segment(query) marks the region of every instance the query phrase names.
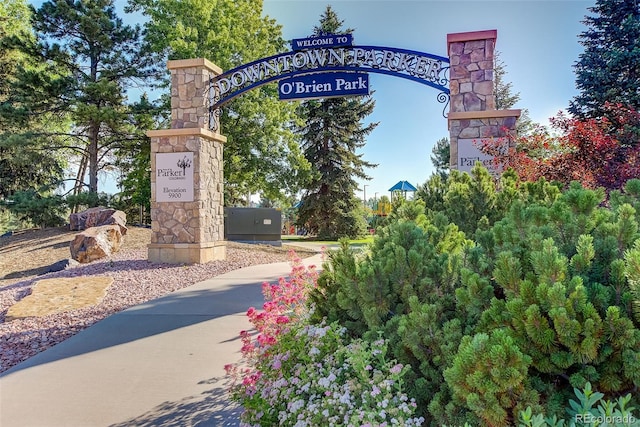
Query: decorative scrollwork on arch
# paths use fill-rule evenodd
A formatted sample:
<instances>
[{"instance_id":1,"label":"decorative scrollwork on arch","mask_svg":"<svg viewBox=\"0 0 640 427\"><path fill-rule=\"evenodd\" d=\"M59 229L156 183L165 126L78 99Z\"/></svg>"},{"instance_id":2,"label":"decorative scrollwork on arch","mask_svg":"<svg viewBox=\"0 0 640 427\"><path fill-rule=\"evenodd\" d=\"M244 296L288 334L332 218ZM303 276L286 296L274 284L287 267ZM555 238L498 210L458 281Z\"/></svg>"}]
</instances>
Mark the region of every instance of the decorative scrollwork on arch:
<instances>
[{"instance_id":1,"label":"decorative scrollwork on arch","mask_svg":"<svg viewBox=\"0 0 640 427\"><path fill-rule=\"evenodd\" d=\"M447 113L447 109L449 105L450 100L450 96L449 93L446 93L442 92L437 95L437 99L438 103L444 103L442 114L444 118L448 117Z\"/></svg>"},{"instance_id":2,"label":"decorative scrollwork on arch","mask_svg":"<svg viewBox=\"0 0 640 427\"><path fill-rule=\"evenodd\" d=\"M209 114L208 120L209 126L209 130L216 132L220 132L220 125L221 107L215 107L220 101L220 93L219 88L212 84L213 78L210 79L209 90L208 104Z\"/></svg>"}]
</instances>

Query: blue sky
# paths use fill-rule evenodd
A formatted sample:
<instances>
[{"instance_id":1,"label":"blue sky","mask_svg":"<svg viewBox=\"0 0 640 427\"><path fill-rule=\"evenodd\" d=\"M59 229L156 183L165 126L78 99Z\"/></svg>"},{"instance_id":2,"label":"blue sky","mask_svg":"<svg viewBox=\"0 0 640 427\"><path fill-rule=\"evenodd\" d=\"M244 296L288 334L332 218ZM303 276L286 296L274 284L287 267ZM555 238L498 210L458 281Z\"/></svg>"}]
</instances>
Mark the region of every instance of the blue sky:
<instances>
[{"instance_id":1,"label":"blue sky","mask_svg":"<svg viewBox=\"0 0 640 427\"><path fill-rule=\"evenodd\" d=\"M577 37L585 28L582 21L596 1L538 1L534 0L474 1L398 1L352 0L346 1L264 0L264 14L273 18L281 25L285 40L308 37L328 5L332 6L346 27L354 29L354 45L373 45L400 48L447 56L446 35L450 33L496 29L498 35L496 46L507 72L506 79L521 96L521 101L513 108L526 108L535 122L544 124L560 110L568 107L569 102L576 94L573 66L582 50ZM438 139L448 137L447 120L442 116L443 106L435 100L438 92L430 87L392 76L370 74L370 83L376 103L375 110L367 122L381 122L369 137L363 151L364 159L380 166L367 172L374 179L361 183L360 198L365 183L367 198L389 194L388 189L402 179L417 185L425 182L434 170L430 160L432 148Z\"/></svg>"}]
</instances>

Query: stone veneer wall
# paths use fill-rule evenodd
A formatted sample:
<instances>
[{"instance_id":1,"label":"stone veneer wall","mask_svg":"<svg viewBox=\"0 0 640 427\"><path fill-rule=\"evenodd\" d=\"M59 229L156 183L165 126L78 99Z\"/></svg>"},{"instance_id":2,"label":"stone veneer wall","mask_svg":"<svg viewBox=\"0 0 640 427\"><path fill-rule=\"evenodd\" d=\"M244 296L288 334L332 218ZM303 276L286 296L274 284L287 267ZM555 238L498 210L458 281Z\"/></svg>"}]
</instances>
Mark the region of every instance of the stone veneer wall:
<instances>
[{"instance_id":1,"label":"stone veneer wall","mask_svg":"<svg viewBox=\"0 0 640 427\"><path fill-rule=\"evenodd\" d=\"M519 115L513 110L495 110L484 112L486 114L462 115L453 115L459 119L451 120L449 126L451 135L458 139L476 138L480 140L486 138L507 136L507 129L513 132Z\"/></svg>"},{"instance_id":2,"label":"stone veneer wall","mask_svg":"<svg viewBox=\"0 0 640 427\"><path fill-rule=\"evenodd\" d=\"M171 73L171 129L188 128L196 128L209 129L209 81L212 76L223 74L221 69L205 59L190 59L186 60L168 61L167 66ZM218 125L215 129L221 129Z\"/></svg>"},{"instance_id":3,"label":"stone veneer wall","mask_svg":"<svg viewBox=\"0 0 640 427\"><path fill-rule=\"evenodd\" d=\"M494 53L497 34L496 30L478 32L450 34L447 38L450 63L450 112L496 110L493 79L494 79Z\"/></svg>"},{"instance_id":4,"label":"stone veneer wall","mask_svg":"<svg viewBox=\"0 0 640 427\"><path fill-rule=\"evenodd\" d=\"M167 66L171 71L171 83L172 129L147 131L151 140L151 209L152 231L151 243L148 248L148 260L155 262L182 263L200 263L226 258L226 248L224 240L223 175L223 144L227 139L223 136L208 130L209 79L222 71L204 58L178 61L169 61ZM156 202L155 153L176 153L193 152L194 200L181 202Z\"/></svg>"},{"instance_id":5,"label":"stone veneer wall","mask_svg":"<svg viewBox=\"0 0 640 427\"><path fill-rule=\"evenodd\" d=\"M448 117L449 123L451 152L450 157L450 165L452 169L458 169L458 139L476 139L503 137L514 132L517 119L520 115L520 110L496 110L494 87L494 58L497 34L496 30L449 34L447 38L450 67L450 111Z\"/></svg>"}]
</instances>

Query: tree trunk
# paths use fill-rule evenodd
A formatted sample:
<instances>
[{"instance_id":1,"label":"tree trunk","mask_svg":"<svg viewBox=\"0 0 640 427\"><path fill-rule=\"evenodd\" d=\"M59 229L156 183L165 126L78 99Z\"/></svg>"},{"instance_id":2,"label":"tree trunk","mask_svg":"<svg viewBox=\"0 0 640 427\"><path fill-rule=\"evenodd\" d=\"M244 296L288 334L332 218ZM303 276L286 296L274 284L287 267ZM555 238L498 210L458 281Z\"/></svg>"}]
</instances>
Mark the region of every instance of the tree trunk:
<instances>
[{"instance_id":1,"label":"tree trunk","mask_svg":"<svg viewBox=\"0 0 640 427\"><path fill-rule=\"evenodd\" d=\"M78 172L76 177L76 181L74 186L73 195L77 195L81 193L83 189L84 185L84 181L86 174L87 165L88 159L86 155L81 158L80 163L78 168Z\"/></svg>"},{"instance_id":2,"label":"tree trunk","mask_svg":"<svg viewBox=\"0 0 640 427\"><path fill-rule=\"evenodd\" d=\"M98 193L98 160L99 124L93 123L90 128L88 152L89 168L89 193Z\"/></svg>"}]
</instances>

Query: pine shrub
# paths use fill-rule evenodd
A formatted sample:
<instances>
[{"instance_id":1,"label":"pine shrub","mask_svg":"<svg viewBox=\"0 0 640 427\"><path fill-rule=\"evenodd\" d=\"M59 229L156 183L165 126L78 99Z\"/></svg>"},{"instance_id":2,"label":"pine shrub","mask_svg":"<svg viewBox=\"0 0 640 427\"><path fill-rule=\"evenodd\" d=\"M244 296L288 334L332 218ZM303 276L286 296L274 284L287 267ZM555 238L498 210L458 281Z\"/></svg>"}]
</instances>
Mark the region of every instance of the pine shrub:
<instances>
[{"instance_id":1,"label":"pine shrub","mask_svg":"<svg viewBox=\"0 0 640 427\"><path fill-rule=\"evenodd\" d=\"M386 226L381 228L365 255L353 253L346 245L331 255L312 297L316 321L340 322L353 338L376 339L381 334L389 341L389 350L397 361L410 367L404 375L408 393L417 400L419 415L425 416L427 425L514 425L525 408L559 417L565 416L564 405L576 388L581 389L590 384L612 399L630 392L633 404L637 404L640 384L640 223L640 180L630 180L623 191L611 193L607 200L603 191L585 189L576 183L561 193L556 186L543 180L521 184L507 172L496 185L480 169L467 176L452 174L447 181L423 186L423 195L433 196L437 203L407 202L397 207Z\"/></svg>"}]
</instances>

